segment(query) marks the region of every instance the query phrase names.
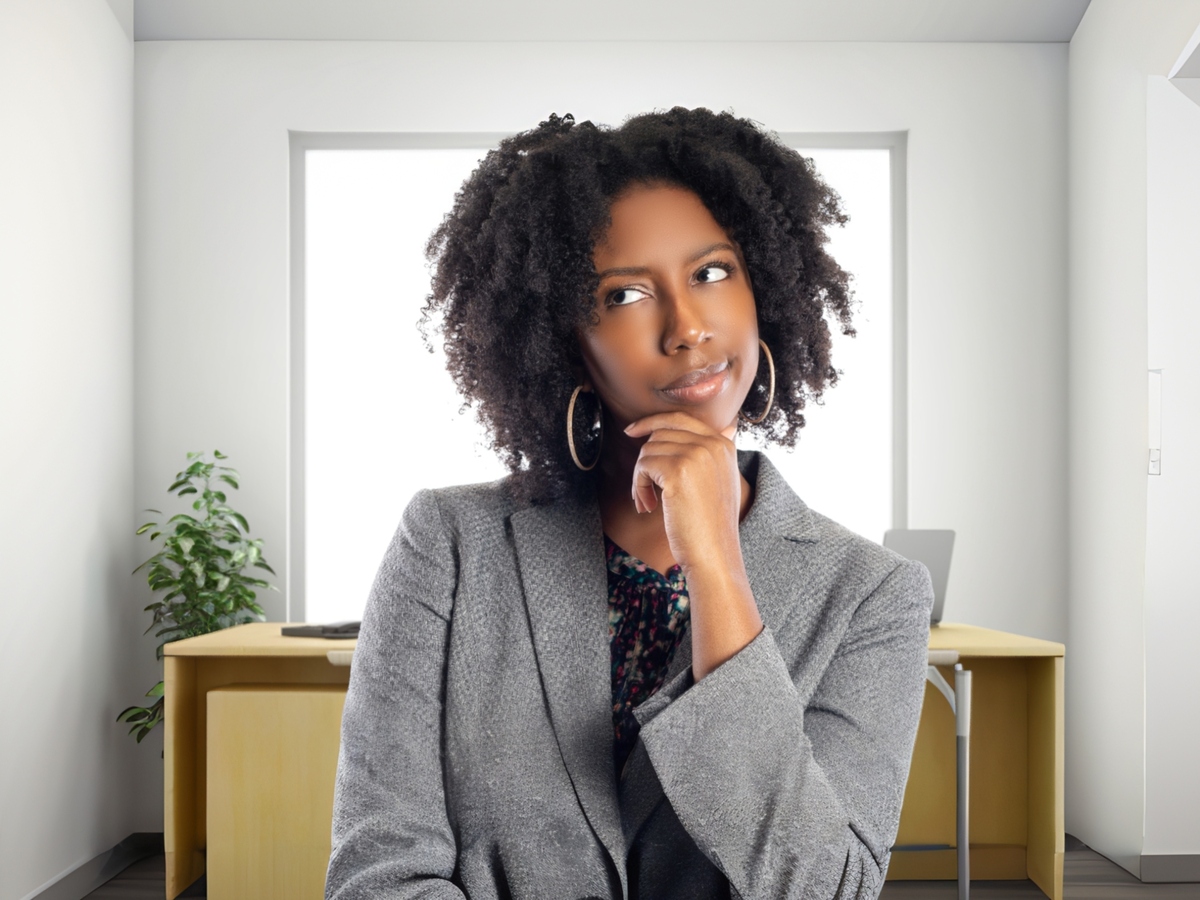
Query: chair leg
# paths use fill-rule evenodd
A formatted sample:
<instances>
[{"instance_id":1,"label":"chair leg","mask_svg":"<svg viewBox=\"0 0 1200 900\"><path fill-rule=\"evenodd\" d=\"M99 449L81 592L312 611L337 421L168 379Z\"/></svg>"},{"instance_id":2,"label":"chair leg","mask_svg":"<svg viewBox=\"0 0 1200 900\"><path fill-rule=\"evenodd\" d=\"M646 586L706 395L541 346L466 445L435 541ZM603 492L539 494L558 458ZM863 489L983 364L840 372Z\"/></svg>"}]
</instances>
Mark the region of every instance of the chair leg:
<instances>
[{"instance_id":1,"label":"chair leg","mask_svg":"<svg viewBox=\"0 0 1200 900\"><path fill-rule=\"evenodd\" d=\"M957 824L958 900L968 900L970 880L969 859L969 752L971 697L971 672L963 669L960 663L955 668L955 709L957 756L956 812Z\"/></svg>"}]
</instances>

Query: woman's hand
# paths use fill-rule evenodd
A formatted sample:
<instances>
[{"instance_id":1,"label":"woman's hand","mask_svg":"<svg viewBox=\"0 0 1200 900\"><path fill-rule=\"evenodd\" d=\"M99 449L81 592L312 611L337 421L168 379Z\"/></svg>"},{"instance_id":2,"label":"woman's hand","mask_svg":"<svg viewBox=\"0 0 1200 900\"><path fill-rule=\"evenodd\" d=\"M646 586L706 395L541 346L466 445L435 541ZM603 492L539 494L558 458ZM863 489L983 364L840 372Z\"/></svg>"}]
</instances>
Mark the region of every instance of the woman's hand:
<instances>
[{"instance_id":1,"label":"woman's hand","mask_svg":"<svg viewBox=\"0 0 1200 900\"><path fill-rule=\"evenodd\" d=\"M741 650L762 631L763 624L749 586L740 547L738 525L743 509L743 480L738 468L732 427L723 433L682 412L655 414L632 423L625 431L631 437L649 436L640 453L633 472L632 493L639 512L653 511L659 501L655 489L661 494L665 531L673 555L683 570L688 586L692 639L692 670L697 681Z\"/></svg>"},{"instance_id":2,"label":"woman's hand","mask_svg":"<svg viewBox=\"0 0 1200 900\"><path fill-rule=\"evenodd\" d=\"M694 417L681 411L649 416L634 422L626 428L626 434L634 438L649 435L634 466L632 481L633 500L639 513L652 512L658 505L660 492L666 534L673 556L686 574L697 565L720 562L741 564L738 524L742 505L742 479L737 464L736 449L733 440L734 426L721 433Z\"/></svg>"}]
</instances>

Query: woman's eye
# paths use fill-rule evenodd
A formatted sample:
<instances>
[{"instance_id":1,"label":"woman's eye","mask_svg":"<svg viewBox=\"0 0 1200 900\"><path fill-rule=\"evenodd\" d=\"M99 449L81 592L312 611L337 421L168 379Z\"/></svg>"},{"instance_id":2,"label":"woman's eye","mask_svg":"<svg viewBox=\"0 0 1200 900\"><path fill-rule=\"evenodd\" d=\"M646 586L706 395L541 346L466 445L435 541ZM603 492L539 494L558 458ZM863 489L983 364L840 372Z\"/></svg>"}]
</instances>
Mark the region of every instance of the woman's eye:
<instances>
[{"instance_id":1,"label":"woman's eye","mask_svg":"<svg viewBox=\"0 0 1200 900\"><path fill-rule=\"evenodd\" d=\"M611 292L608 296L607 301L609 305L628 305L649 295L645 292L636 288L624 288Z\"/></svg>"},{"instance_id":2,"label":"woman's eye","mask_svg":"<svg viewBox=\"0 0 1200 900\"><path fill-rule=\"evenodd\" d=\"M726 267L715 265L706 265L697 272L696 276L696 280L702 283L709 283L723 280L730 277L730 272Z\"/></svg>"}]
</instances>

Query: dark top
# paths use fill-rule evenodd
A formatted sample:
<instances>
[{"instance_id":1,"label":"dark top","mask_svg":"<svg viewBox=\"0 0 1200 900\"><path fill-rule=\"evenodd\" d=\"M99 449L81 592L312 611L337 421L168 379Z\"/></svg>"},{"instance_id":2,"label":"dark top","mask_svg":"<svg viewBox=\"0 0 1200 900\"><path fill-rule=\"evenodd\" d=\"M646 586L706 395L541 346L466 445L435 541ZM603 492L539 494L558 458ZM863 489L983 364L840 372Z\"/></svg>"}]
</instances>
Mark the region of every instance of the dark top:
<instances>
[{"instance_id":1,"label":"dark top","mask_svg":"<svg viewBox=\"0 0 1200 900\"><path fill-rule=\"evenodd\" d=\"M632 710L660 688L689 619L689 601L685 579L680 566L672 566L664 575L622 549L605 535L609 597L609 622L614 740L614 759L619 773L636 741L639 727Z\"/></svg>"}]
</instances>

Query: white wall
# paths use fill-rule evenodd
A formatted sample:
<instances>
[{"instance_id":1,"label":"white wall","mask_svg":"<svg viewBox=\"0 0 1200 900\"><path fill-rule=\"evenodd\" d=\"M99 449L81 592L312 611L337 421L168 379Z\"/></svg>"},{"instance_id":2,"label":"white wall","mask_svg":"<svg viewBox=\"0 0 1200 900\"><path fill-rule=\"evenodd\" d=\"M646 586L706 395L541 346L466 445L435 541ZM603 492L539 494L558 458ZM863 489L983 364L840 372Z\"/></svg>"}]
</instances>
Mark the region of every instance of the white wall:
<instances>
[{"instance_id":1,"label":"white wall","mask_svg":"<svg viewBox=\"0 0 1200 900\"><path fill-rule=\"evenodd\" d=\"M156 679L152 643L139 637L146 624L130 588L133 565L132 236L133 43L106 0L6 0L0 4L0 309L0 428L0 577L0 684L3 688L0 724L0 898L23 898L136 831L160 829L162 769L155 740L136 744L114 720L119 710L135 702ZM117 13L131 13L131 4L113 1Z\"/></svg>"},{"instance_id":2,"label":"white wall","mask_svg":"<svg viewBox=\"0 0 1200 900\"><path fill-rule=\"evenodd\" d=\"M1200 770L1195 763L1200 742L1200 706L1194 694L1200 682L1200 663L1194 650L1200 642L1200 588L1192 565L1200 539L1200 359L1200 219L1200 107L1164 78L1150 77L1147 96L1147 219L1148 367L1163 369L1162 429L1166 456L1161 476L1147 478L1146 587L1145 591L1146 765L1145 833L1143 854L1200 854Z\"/></svg>"},{"instance_id":3,"label":"white wall","mask_svg":"<svg viewBox=\"0 0 1200 900\"><path fill-rule=\"evenodd\" d=\"M1069 53L1070 216L1069 385L1070 435L1070 586L1067 647L1066 829L1138 875L1145 827L1147 766L1146 681L1147 401L1147 75L1166 75L1200 21L1200 4L1193 0L1093 0L1072 40ZM1182 693L1159 695L1164 702L1178 701Z\"/></svg>"},{"instance_id":4,"label":"white wall","mask_svg":"<svg viewBox=\"0 0 1200 900\"><path fill-rule=\"evenodd\" d=\"M910 265L910 526L959 529L946 618L1061 640L1066 634L1065 181L1066 54L1064 45L454 43L214 42L137 43L137 500L140 507L158 500L186 450L218 445L244 475L238 498L272 561L283 562L285 538L288 383L288 131L509 131L531 127L553 110L613 124L632 112L677 104L735 110L781 131L909 131ZM269 595L271 617L282 618L283 597ZM180 396L198 394L188 415L180 415Z\"/></svg>"}]
</instances>

